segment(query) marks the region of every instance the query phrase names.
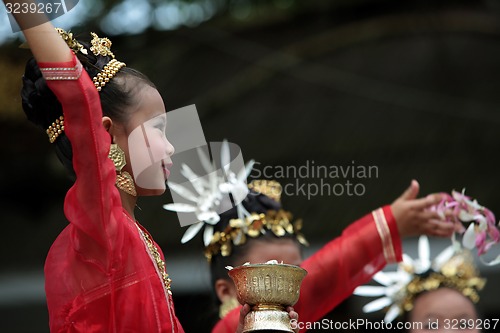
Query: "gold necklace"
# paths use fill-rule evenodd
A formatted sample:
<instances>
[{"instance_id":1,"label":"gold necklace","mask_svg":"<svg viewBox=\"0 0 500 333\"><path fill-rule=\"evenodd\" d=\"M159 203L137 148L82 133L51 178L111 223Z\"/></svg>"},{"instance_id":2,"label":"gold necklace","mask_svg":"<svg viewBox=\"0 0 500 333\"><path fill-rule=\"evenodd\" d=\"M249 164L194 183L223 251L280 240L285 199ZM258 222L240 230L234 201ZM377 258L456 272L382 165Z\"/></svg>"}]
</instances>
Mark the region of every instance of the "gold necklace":
<instances>
[{"instance_id":1,"label":"gold necklace","mask_svg":"<svg viewBox=\"0 0 500 333\"><path fill-rule=\"evenodd\" d=\"M130 221L134 223L138 230L147 248L148 252L153 260L155 265L158 272L161 277L163 286L168 295L172 295L171 288L171 283L172 281L166 271L165 263L162 259L157 248L149 235L142 230L136 221L129 217L125 212L124 214Z\"/></svg>"},{"instance_id":2,"label":"gold necklace","mask_svg":"<svg viewBox=\"0 0 500 333\"><path fill-rule=\"evenodd\" d=\"M157 248L148 234L141 229L136 222L136 225L147 246L148 251L151 255L155 262L157 268L161 276L164 288L169 295L172 295L171 288L171 279L166 272L165 262L162 259Z\"/></svg>"}]
</instances>

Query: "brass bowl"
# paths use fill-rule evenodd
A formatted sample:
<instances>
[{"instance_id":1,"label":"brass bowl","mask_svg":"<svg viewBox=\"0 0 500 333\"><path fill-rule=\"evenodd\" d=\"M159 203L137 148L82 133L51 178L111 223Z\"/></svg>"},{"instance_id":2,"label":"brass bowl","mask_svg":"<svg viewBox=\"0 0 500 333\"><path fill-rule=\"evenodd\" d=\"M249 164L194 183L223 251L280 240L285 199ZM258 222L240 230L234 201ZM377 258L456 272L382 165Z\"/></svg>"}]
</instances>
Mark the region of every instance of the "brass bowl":
<instances>
[{"instance_id":1,"label":"brass bowl","mask_svg":"<svg viewBox=\"0 0 500 333\"><path fill-rule=\"evenodd\" d=\"M268 306L274 305L284 308L294 305L298 300L300 293L300 285L307 272L303 269L297 266L285 264L253 264L251 265L245 265L233 268L228 273L234 282L237 290L237 295L238 301L242 304L248 303L251 306L267 305Z\"/></svg>"},{"instance_id":2,"label":"brass bowl","mask_svg":"<svg viewBox=\"0 0 500 333\"><path fill-rule=\"evenodd\" d=\"M244 320L243 333L263 331L270 332L284 332L293 333L289 316L285 310L287 306L292 306L298 301L300 293L300 285L307 272L303 269L297 266L282 264L254 264L240 266L232 269L228 273L234 282L237 290L237 295L238 301L242 304L248 303L251 307L251 310L246 316Z\"/></svg>"}]
</instances>

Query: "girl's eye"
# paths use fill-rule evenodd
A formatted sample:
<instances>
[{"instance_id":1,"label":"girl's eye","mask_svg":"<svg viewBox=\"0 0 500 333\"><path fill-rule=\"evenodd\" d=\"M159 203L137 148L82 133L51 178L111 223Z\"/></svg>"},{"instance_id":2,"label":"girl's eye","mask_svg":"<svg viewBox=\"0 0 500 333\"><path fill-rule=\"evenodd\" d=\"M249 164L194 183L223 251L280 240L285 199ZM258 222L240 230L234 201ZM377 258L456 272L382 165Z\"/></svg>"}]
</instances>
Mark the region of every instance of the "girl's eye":
<instances>
[{"instance_id":1,"label":"girl's eye","mask_svg":"<svg viewBox=\"0 0 500 333\"><path fill-rule=\"evenodd\" d=\"M165 133L166 126L162 123L157 123L159 124L155 124L153 128L164 133Z\"/></svg>"}]
</instances>

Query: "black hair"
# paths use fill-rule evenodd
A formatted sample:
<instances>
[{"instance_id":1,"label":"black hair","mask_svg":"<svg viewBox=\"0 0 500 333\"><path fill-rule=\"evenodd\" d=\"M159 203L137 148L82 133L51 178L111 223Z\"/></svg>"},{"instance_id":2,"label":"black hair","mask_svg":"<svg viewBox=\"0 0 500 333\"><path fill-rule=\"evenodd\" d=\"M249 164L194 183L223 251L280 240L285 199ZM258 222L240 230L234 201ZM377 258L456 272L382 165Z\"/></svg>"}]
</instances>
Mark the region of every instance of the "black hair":
<instances>
[{"instance_id":1,"label":"black hair","mask_svg":"<svg viewBox=\"0 0 500 333\"><path fill-rule=\"evenodd\" d=\"M232 250L229 256L223 256L219 253L213 256L210 263L211 281L213 287L218 279L229 279L227 272L226 266L235 266L241 264L242 260L255 244L259 241L270 241L287 238L296 240L294 236L287 233L279 238L271 232L266 232L266 233L256 238L247 237L246 242L242 245L236 246L232 245ZM265 195L251 191L242 203L246 210L251 213L265 213L270 210L277 210L281 209L281 204ZM230 220L238 218L236 209L234 206L233 208L225 212L220 215L220 222L214 227L214 231L223 231L228 225Z\"/></svg>"},{"instance_id":2,"label":"black hair","mask_svg":"<svg viewBox=\"0 0 500 333\"><path fill-rule=\"evenodd\" d=\"M48 87L34 58L31 58L27 63L22 80L23 84L21 92L22 106L28 120L44 130L63 114L61 105L54 94ZM135 91L147 85L155 88L154 84L143 74L138 71L128 67L122 67L112 79L99 91L103 116L107 116L120 123L126 122L130 116L126 111L134 102ZM94 55L87 43L79 42L88 50L88 56L78 51L77 56L83 67L91 78L95 77L112 58L108 56ZM60 161L73 177L75 176L72 163L72 150L70 141L63 131L54 142L56 153Z\"/></svg>"}]
</instances>

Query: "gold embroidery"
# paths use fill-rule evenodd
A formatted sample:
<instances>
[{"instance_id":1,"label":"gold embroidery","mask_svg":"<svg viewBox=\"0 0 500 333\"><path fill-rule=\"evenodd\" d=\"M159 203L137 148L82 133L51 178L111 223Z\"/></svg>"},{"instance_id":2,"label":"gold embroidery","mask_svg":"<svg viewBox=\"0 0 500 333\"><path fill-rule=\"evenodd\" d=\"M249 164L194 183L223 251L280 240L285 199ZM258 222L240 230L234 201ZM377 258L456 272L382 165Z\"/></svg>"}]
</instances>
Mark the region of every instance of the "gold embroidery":
<instances>
[{"instance_id":1,"label":"gold embroidery","mask_svg":"<svg viewBox=\"0 0 500 333\"><path fill-rule=\"evenodd\" d=\"M162 279L162 283L166 292L170 295L172 295L171 288L171 280L169 276L166 272L165 262L162 259L157 248L152 240L147 233L146 233L135 223L141 235L144 240L148 250L155 262L157 268Z\"/></svg>"},{"instance_id":2,"label":"gold embroidery","mask_svg":"<svg viewBox=\"0 0 500 333\"><path fill-rule=\"evenodd\" d=\"M168 295L172 295L171 288L171 280L169 276L166 272L166 268L165 263L162 259L157 248L152 240L147 233L144 232L139 226L137 222L133 220L130 216L124 213L127 219L134 223L138 230L147 248L148 252L154 261L154 263L158 273L161 275L162 283L165 290Z\"/></svg>"}]
</instances>

